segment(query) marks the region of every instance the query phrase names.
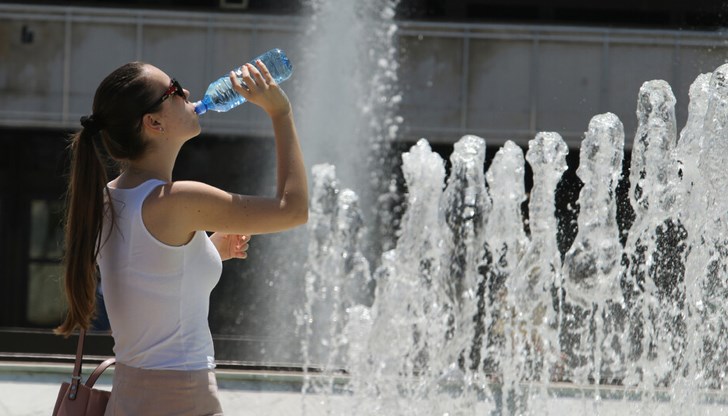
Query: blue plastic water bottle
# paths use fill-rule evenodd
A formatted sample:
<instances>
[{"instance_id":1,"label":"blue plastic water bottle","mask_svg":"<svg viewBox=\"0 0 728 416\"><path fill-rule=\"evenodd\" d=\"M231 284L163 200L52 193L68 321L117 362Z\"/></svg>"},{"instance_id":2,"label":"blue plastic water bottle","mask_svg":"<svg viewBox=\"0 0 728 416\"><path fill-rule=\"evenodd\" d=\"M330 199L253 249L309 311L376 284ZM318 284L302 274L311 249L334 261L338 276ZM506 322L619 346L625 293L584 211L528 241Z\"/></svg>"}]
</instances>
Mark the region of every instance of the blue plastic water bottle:
<instances>
[{"instance_id":1,"label":"blue plastic water bottle","mask_svg":"<svg viewBox=\"0 0 728 416\"><path fill-rule=\"evenodd\" d=\"M195 102L195 111L199 116L210 110L220 112L225 112L245 102L247 100L235 91L230 80L229 75L224 75L214 82L210 84L202 100ZM288 79L292 74L293 70L293 66L283 51L276 48L262 54L251 62L253 65L259 59L263 62L276 82L280 83ZM235 73L242 84L242 72L241 68L236 68Z\"/></svg>"}]
</instances>

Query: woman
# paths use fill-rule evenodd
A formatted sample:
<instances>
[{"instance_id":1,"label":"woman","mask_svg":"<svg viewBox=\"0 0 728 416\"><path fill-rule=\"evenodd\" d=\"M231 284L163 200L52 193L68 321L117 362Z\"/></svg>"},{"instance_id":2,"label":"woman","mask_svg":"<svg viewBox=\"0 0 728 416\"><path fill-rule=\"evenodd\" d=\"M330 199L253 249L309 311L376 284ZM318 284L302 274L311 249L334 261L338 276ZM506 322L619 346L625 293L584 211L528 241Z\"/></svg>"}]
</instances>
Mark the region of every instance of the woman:
<instances>
[{"instance_id":1,"label":"woman","mask_svg":"<svg viewBox=\"0 0 728 416\"><path fill-rule=\"evenodd\" d=\"M105 415L222 415L214 373L213 346L207 319L210 293L220 277L222 259L245 258L249 235L278 232L307 222L307 180L290 103L261 61L257 62L259 69L247 63L242 69L242 83L230 73L235 90L250 102L261 107L272 121L276 144L277 174L276 197L257 197L232 194L203 183L172 180L173 167L182 144L200 133L199 121L186 89L155 66L137 62L123 65L103 80L95 93L92 116L82 118L83 129L72 137L72 164L69 184L66 229L65 286L69 307L66 319L56 332L67 336L77 328L89 328L95 306L96 267L98 263L102 290L115 343L116 366L111 398ZM108 184L98 146L103 146L121 168L121 174ZM215 232L208 239L206 231Z\"/></svg>"}]
</instances>

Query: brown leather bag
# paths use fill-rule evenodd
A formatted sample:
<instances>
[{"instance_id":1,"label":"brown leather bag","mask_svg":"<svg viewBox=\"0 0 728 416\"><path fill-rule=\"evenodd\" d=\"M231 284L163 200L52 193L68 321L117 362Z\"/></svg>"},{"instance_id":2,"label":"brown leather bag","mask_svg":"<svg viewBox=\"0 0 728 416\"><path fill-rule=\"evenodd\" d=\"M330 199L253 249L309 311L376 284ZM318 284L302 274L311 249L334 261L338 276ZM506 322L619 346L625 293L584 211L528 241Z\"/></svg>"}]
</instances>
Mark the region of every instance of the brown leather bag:
<instances>
[{"instance_id":1,"label":"brown leather bag","mask_svg":"<svg viewBox=\"0 0 728 416\"><path fill-rule=\"evenodd\" d=\"M83 348L85 337L85 329L80 331L76 355L76 358L72 375L72 381L62 383L54 409L52 416L103 416L111 393L108 391L93 389L93 386L99 377L107 368L115 363L115 358L108 359L99 365L88 378L85 384L81 384L81 377Z\"/></svg>"}]
</instances>

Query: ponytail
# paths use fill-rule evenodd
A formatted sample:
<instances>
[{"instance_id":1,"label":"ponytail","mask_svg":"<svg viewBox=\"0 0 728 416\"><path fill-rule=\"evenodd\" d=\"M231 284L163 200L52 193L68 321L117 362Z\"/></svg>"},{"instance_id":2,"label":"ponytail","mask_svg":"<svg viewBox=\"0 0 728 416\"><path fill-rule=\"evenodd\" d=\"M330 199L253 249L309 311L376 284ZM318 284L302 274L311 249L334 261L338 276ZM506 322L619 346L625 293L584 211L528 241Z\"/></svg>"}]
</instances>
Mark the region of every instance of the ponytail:
<instances>
[{"instance_id":1,"label":"ponytail","mask_svg":"<svg viewBox=\"0 0 728 416\"><path fill-rule=\"evenodd\" d=\"M106 171L95 142L101 134L95 120L82 119L83 129L70 137L71 167L66 202L67 208L65 226L64 282L65 292L68 304L68 311L64 322L54 330L56 334L68 336L77 328L89 329L95 311L97 278L96 273L96 258L101 242L101 236L104 219L104 191L108 191L106 187L107 179Z\"/></svg>"},{"instance_id":2,"label":"ponytail","mask_svg":"<svg viewBox=\"0 0 728 416\"><path fill-rule=\"evenodd\" d=\"M96 259L102 244L102 234L105 217L108 213L110 227L114 227L114 216L113 205L104 201L109 199L105 161L101 154L102 148L113 161L134 160L144 153L148 144L142 135L140 108L149 108L157 99L157 92L146 77L144 62L131 62L120 67L107 76L97 88L92 107L93 115L81 118L82 130L70 137L71 165L66 201L64 272L65 293L68 303L68 311L64 322L54 330L56 334L68 336L77 328L89 329L95 311L97 278L96 271Z\"/></svg>"}]
</instances>

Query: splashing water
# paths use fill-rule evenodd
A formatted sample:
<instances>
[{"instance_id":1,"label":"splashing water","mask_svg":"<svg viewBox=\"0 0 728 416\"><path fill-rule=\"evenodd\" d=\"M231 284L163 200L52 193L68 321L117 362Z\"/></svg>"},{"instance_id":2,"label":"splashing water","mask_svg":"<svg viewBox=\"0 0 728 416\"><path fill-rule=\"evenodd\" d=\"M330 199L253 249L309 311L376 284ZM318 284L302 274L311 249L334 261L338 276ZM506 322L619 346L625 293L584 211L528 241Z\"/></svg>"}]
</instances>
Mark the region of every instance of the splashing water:
<instances>
[{"instance_id":1,"label":"splashing water","mask_svg":"<svg viewBox=\"0 0 728 416\"><path fill-rule=\"evenodd\" d=\"M622 123L613 113L596 115L590 122L580 147L580 165L576 172L584 185L579 194L578 232L563 256L557 242L556 190L566 169L567 146L557 133L538 133L525 152L511 141L502 145L484 174L485 140L465 135L454 147L449 177L445 172L445 163L423 138L401 157L406 193L398 192L389 171L391 144L402 121L394 115L401 96L396 88L395 1L353 2L311 0L316 15L306 38L312 58L302 60L312 77L301 82L303 95L323 90L340 92L335 101L314 100L299 112L302 135L316 140L306 152L314 161L305 282L305 305L298 317L305 363L303 413L322 414L307 408L307 397L319 402L326 414L379 415L716 414L728 410L725 364L728 360L728 321L725 300L728 295L728 178L722 170L728 163L728 143L723 136L728 126L728 64L697 78L691 87L688 120L678 137L671 87L663 81L647 81L639 91L637 101L638 128L632 145L629 200L635 216L624 241L617 223L617 192L626 145ZM533 188L527 197L524 184L527 161L533 172ZM349 160L352 153L368 163L321 164L329 160ZM398 223L396 209L402 199L405 210ZM351 183L360 193L340 188L340 183ZM355 140L340 140L341 131L354 136Z\"/></svg>"},{"instance_id":2,"label":"splashing water","mask_svg":"<svg viewBox=\"0 0 728 416\"><path fill-rule=\"evenodd\" d=\"M608 113L593 117L581 145L580 162L577 174L584 183L578 202L580 208L578 222L579 233L565 256L563 271L565 301L562 308L565 312L561 345L568 362L569 375L574 382L584 384L591 380L616 380L625 371L619 366L624 361L617 337L623 332L623 313L622 295L619 283L621 247L616 212L616 191L621 175L624 141L623 125L614 114ZM593 342L597 339L603 339L599 345Z\"/></svg>"},{"instance_id":3,"label":"splashing water","mask_svg":"<svg viewBox=\"0 0 728 416\"><path fill-rule=\"evenodd\" d=\"M303 52L301 66L306 68L298 82L300 96L314 98L301 101L304 105L296 110L305 154L309 163L314 163L312 195L309 222L309 246L305 280L305 304L297 316L299 334L303 336L302 353L305 371L303 393L321 394L325 399L339 390L338 380L349 362L351 339L361 339L361 332L349 333L347 310L358 304L371 305L373 294L372 272L365 255L376 256L393 246L395 237L393 223L398 216L394 211L400 199L391 175L381 174L391 170L391 146L401 121L394 112L400 100L396 82L397 64L393 40L397 27L392 21L397 0L378 0L365 2L325 0L307 0L314 13L301 45ZM350 190L340 190L337 175L346 183L356 186L361 196ZM381 224L386 227L373 230L363 227L366 218L369 224ZM349 160L336 167L321 162L330 160ZM317 368L317 374L308 373L310 368ZM371 207L371 212L362 210L360 206ZM366 326L367 319L362 318L360 325ZM320 94L324 91L335 91L335 94Z\"/></svg>"},{"instance_id":4,"label":"splashing water","mask_svg":"<svg viewBox=\"0 0 728 416\"><path fill-rule=\"evenodd\" d=\"M398 59L394 39L398 28L393 20L398 0L341 1L337 0L305 0L313 11L306 33L300 39L301 60L300 66L305 69L295 81L301 98L296 113L306 159L311 165L336 161L348 161L337 166L337 172L342 182L358 188L363 206L370 208L362 212L372 225L382 223L384 228L372 230L372 239L378 240L385 251L395 242L391 226L398 216L391 211L400 202L396 192L388 192L394 185L392 175L386 174L398 161L394 160L394 153L390 151L403 119L395 114L401 99L397 81Z\"/></svg>"},{"instance_id":5,"label":"splashing water","mask_svg":"<svg viewBox=\"0 0 728 416\"><path fill-rule=\"evenodd\" d=\"M584 185L579 194L578 232L563 258L557 246L556 187L566 169L567 147L557 133L541 133L529 143L526 155L513 142L505 142L483 175L485 141L473 136L463 137L453 148L450 176L446 178L443 161L423 139L402 156L402 170L407 189L405 207L394 247L384 252L372 274L357 242L364 226L353 191L339 191L333 166L316 166L310 225L309 275L318 277L306 288L311 317L322 313L336 323L331 331L308 334L325 340L328 367L349 372L338 391L330 381L327 388L309 391L330 397L344 390L349 397L346 414L376 415L574 414L719 414L727 409L725 364L728 360L728 322L725 301L728 291L728 207L726 167L728 154L724 133L728 127L728 64L699 76L691 87L688 121L678 137L674 113L675 97L665 81L647 81L638 92L637 108L638 126L632 149L629 198L635 217L622 244L617 219L617 188L621 178L625 141L622 123L613 113L597 115L590 122L581 145L578 175ZM525 161L535 173L528 206L528 228L523 219ZM351 297L346 286L365 287L375 283L374 299Z\"/></svg>"}]
</instances>

